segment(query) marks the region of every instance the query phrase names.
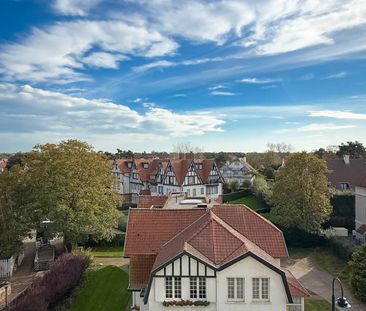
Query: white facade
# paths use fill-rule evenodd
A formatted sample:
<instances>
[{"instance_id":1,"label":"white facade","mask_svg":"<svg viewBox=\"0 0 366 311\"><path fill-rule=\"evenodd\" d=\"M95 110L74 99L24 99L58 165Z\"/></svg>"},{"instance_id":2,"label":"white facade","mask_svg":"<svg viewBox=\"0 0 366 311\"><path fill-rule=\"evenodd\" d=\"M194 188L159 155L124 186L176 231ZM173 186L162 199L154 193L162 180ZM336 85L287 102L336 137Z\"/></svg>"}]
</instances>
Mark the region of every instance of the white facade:
<instances>
[{"instance_id":1,"label":"white facade","mask_svg":"<svg viewBox=\"0 0 366 311\"><path fill-rule=\"evenodd\" d=\"M366 223L366 188L357 186L355 189L355 209L356 207L355 214L355 228L356 230ZM362 242L365 242L366 240L365 234L359 234L357 231L356 236L356 238Z\"/></svg>"},{"instance_id":2,"label":"white facade","mask_svg":"<svg viewBox=\"0 0 366 311\"><path fill-rule=\"evenodd\" d=\"M209 306L183 306L175 307L183 311L191 310L224 311L284 311L288 310L295 311L304 311L304 302L303 298L297 297L301 304L295 308L294 304L290 309L287 303L287 295L281 275L277 272L250 256L246 257L222 270L215 270L191 257L184 255L157 272L151 283L147 304L144 304L143 299L138 291L133 293L133 305L139 305L141 311L150 311L167 310L163 303L164 301L177 300L194 300L209 301ZM205 299L192 299L190 296L191 291L190 280L192 278L201 277L205 278ZM180 277L181 291L179 297L166 298L166 277ZM257 299L253 298L253 279L259 280L266 279L268 283L268 299ZM228 284L232 279L237 280L235 279L240 278L243 286L242 297L232 299L228 298L229 294ZM237 287L234 288L236 293Z\"/></svg>"}]
</instances>

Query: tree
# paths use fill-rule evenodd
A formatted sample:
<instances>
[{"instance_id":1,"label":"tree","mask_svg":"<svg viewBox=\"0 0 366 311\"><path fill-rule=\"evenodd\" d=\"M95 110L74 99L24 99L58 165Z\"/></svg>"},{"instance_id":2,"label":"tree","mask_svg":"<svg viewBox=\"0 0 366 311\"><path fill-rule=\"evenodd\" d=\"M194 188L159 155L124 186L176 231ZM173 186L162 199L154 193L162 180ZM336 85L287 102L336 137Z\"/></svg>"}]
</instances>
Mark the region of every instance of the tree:
<instances>
[{"instance_id":1,"label":"tree","mask_svg":"<svg viewBox=\"0 0 366 311\"><path fill-rule=\"evenodd\" d=\"M238 180L236 179L232 179L234 180L230 180L229 185L229 189L230 187L231 192L234 192L238 190L240 185Z\"/></svg>"},{"instance_id":2,"label":"tree","mask_svg":"<svg viewBox=\"0 0 366 311\"><path fill-rule=\"evenodd\" d=\"M173 150L172 157L177 158L182 154L186 154L193 153L195 154L195 158L198 158L203 159L204 157L203 153L203 149L199 147L195 147L189 142L180 142L173 146Z\"/></svg>"},{"instance_id":3,"label":"tree","mask_svg":"<svg viewBox=\"0 0 366 311\"><path fill-rule=\"evenodd\" d=\"M22 244L22 239L30 228L32 227L31 209L26 210L23 206L23 201L29 190L26 185L29 183L26 173L19 166L15 166L10 169L4 171L0 176L0 255L0 259L10 257L19 250Z\"/></svg>"},{"instance_id":4,"label":"tree","mask_svg":"<svg viewBox=\"0 0 366 311\"><path fill-rule=\"evenodd\" d=\"M365 302L366 300L366 244L363 245L356 249L352 255L352 258L349 264L351 271L351 285L355 295L361 300Z\"/></svg>"},{"instance_id":5,"label":"tree","mask_svg":"<svg viewBox=\"0 0 366 311\"><path fill-rule=\"evenodd\" d=\"M296 227L306 231L311 232L318 230L323 222L328 219L331 213L332 209L330 202L330 193L328 187L328 181L326 176L327 166L325 161L317 158L315 155L303 152L289 156L284 167L277 171L273 188L272 202L274 206L271 211L274 221L279 225L285 228Z\"/></svg>"},{"instance_id":6,"label":"tree","mask_svg":"<svg viewBox=\"0 0 366 311\"><path fill-rule=\"evenodd\" d=\"M118 217L116 207L120 200L114 189L115 178L111 175L111 167L103 153L96 153L91 146L86 143L75 140L69 140L56 144L37 145L26 157L27 173L30 181L28 185L29 191L26 199L25 205L32 208L34 216L39 222L46 218L54 221L52 228L57 232L63 232L66 242L75 243L84 241L91 235L95 240L108 239L112 238L112 228L116 226Z\"/></svg>"},{"instance_id":7,"label":"tree","mask_svg":"<svg viewBox=\"0 0 366 311\"><path fill-rule=\"evenodd\" d=\"M24 166L25 165L24 160L24 156L26 155L20 152L17 152L8 158L7 164L6 168L9 169L16 165Z\"/></svg>"},{"instance_id":8,"label":"tree","mask_svg":"<svg viewBox=\"0 0 366 311\"><path fill-rule=\"evenodd\" d=\"M353 142L349 141L346 144L342 143L339 147L337 154L339 156L349 155L352 158L365 158L366 156L366 150L362 143L361 143L357 141Z\"/></svg>"},{"instance_id":9,"label":"tree","mask_svg":"<svg viewBox=\"0 0 366 311\"><path fill-rule=\"evenodd\" d=\"M272 193L271 185L267 182L266 178L263 175L257 174L253 182L252 187L252 191L256 197L266 202L266 204L269 204L271 199Z\"/></svg>"}]
</instances>

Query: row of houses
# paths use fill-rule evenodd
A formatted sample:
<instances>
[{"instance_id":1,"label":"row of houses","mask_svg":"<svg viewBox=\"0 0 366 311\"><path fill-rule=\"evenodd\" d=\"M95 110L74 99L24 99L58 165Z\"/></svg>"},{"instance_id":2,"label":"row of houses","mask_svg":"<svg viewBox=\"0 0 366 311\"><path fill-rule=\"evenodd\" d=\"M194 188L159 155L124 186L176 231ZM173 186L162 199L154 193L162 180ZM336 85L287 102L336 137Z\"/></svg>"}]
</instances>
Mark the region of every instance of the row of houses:
<instances>
[{"instance_id":1,"label":"row of houses","mask_svg":"<svg viewBox=\"0 0 366 311\"><path fill-rule=\"evenodd\" d=\"M124 202L138 203L140 194L150 194L156 196L168 195L171 193L185 193L189 197L198 197L206 196L213 199L220 199L222 195L224 179L219 169L213 160L194 159L193 157L188 157L175 160L171 159L160 159L156 158L152 159L121 159L114 162L112 171L118 178L117 190L124 198Z\"/></svg>"}]
</instances>

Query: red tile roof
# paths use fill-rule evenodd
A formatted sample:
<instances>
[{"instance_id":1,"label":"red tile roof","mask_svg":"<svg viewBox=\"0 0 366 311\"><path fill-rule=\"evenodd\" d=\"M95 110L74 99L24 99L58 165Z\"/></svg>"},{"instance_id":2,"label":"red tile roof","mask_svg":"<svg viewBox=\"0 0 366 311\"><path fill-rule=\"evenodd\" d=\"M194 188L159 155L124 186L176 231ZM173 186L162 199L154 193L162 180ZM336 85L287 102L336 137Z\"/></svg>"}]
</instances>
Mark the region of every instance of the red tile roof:
<instances>
[{"instance_id":1,"label":"red tile roof","mask_svg":"<svg viewBox=\"0 0 366 311\"><path fill-rule=\"evenodd\" d=\"M294 297L306 297L310 296L308 292L301 284L293 275L290 271L283 269L284 270L286 274L286 278L289 285L290 292L293 298Z\"/></svg>"},{"instance_id":2,"label":"red tile roof","mask_svg":"<svg viewBox=\"0 0 366 311\"><path fill-rule=\"evenodd\" d=\"M156 256L157 255L141 255L137 256L132 256L130 259L130 289L141 289L145 287L147 283L150 276L151 270L155 260Z\"/></svg>"},{"instance_id":3,"label":"red tile roof","mask_svg":"<svg viewBox=\"0 0 366 311\"><path fill-rule=\"evenodd\" d=\"M7 164L8 160L7 158L1 158L0 161L0 168L5 168Z\"/></svg>"},{"instance_id":4,"label":"red tile roof","mask_svg":"<svg viewBox=\"0 0 366 311\"><path fill-rule=\"evenodd\" d=\"M362 224L356 231L361 234L364 234L366 231L366 224Z\"/></svg>"},{"instance_id":5,"label":"red tile roof","mask_svg":"<svg viewBox=\"0 0 366 311\"><path fill-rule=\"evenodd\" d=\"M131 167L128 167L128 163L130 163L132 164L133 160L131 159L120 159L116 160L117 165L119 169L122 173L130 173L132 168L132 166L131 164Z\"/></svg>"}]
</instances>

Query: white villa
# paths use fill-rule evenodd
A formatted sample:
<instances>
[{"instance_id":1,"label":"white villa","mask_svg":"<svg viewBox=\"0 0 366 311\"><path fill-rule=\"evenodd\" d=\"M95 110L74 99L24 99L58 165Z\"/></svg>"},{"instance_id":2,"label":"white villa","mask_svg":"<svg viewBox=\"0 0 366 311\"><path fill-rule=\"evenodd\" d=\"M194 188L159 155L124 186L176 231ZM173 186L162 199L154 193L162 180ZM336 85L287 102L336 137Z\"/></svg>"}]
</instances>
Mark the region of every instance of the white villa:
<instances>
[{"instance_id":1,"label":"white villa","mask_svg":"<svg viewBox=\"0 0 366 311\"><path fill-rule=\"evenodd\" d=\"M136 310L146 311L165 310L170 306L179 306L179 310L187 310L244 311L304 311L304 298L308 293L290 272L281 267L281 259L289 257L282 232L270 222L248 208L236 205L209 205L205 208L183 205L175 208L139 208L130 210L125 247L125 257L130 258L130 282L129 289L133 294L133 305Z\"/></svg>"},{"instance_id":2,"label":"white villa","mask_svg":"<svg viewBox=\"0 0 366 311\"><path fill-rule=\"evenodd\" d=\"M246 157L244 157L232 162L226 162L220 169L220 171L224 179L229 182L233 180L237 180L238 181L240 185L242 185L244 181L248 181L252 183L255 177L254 176L255 169L247 162Z\"/></svg>"},{"instance_id":3,"label":"white villa","mask_svg":"<svg viewBox=\"0 0 366 311\"><path fill-rule=\"evenodd\" d=\"M206 196L210 198L217 199L222 196L222 192L223 178L216 164L213 160L191 159L170 160L170 159L142 159L121 159L114 162L112 172L117 176L118 180L117 192L124 196L124 201L129 202L138 203L139 195L143 192L147 191L152 195L168 195L173 192L186 193L187 197Z\"/></svg>"}]
</instances>

